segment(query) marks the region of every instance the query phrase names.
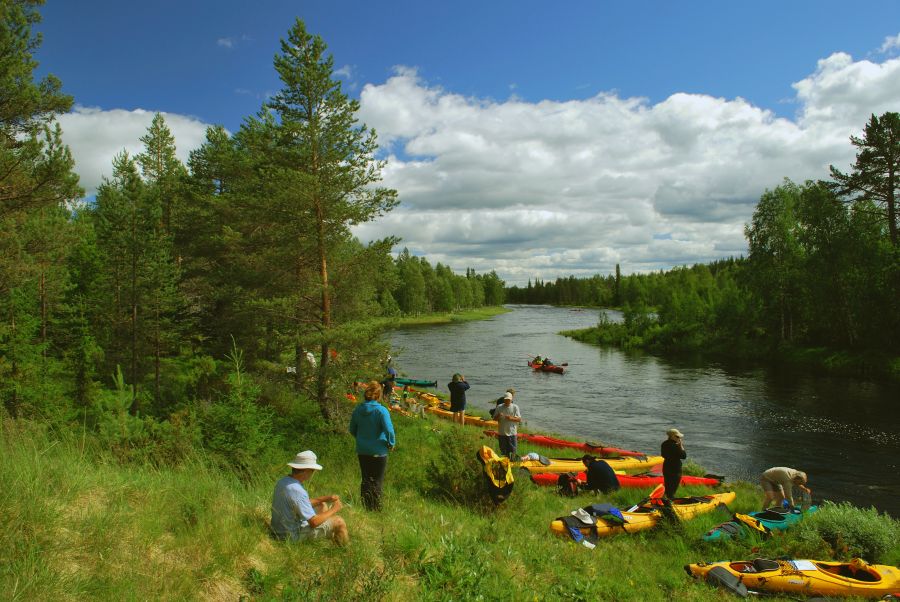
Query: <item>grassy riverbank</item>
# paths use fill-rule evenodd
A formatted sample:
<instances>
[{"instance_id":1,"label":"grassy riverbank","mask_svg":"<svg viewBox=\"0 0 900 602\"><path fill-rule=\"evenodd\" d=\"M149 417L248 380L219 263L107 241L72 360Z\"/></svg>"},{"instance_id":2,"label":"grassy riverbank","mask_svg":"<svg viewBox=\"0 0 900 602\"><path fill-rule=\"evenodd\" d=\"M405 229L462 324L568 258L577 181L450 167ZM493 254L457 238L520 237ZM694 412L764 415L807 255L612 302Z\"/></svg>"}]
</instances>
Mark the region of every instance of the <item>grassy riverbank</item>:
<instances>
[{"instance_id":1,"label":"grassy riverbank","mask_svg":"<svg viewBox=\"0 0 900 602\"><path fill-rule=\"evenodd\" d=\"M312 495L338 493L348 506L342 513L351 528L351 545L340 549L323 540L291 546L271 540L266 533L272 484L286 471L282 461L262 461L247 481L214 467L199 453L173 468L120 464L85 436L74 433L57 434L40 425L6 419L3 424L0 458L0 587L8 600L57 599L250 600L726 600L730 596L687 578L681 565L701 560L792 554L823 557L855 555L860 540L870 561L900 563L900 524L885 517L840 506L831 511L849 515L836 541L812 521L794 533L763 543L755 553L746 542L716 546L699 541L703 531L730 517L723 509L682 524L640 534L610 538L592 551L548 533L549 521L579 506L608 500L624 508L647 492L623 490L609 497L583 494L577 499L562 498L519 475L511 498L497 508L483 501L475 449L489 441L475 428L458 426L429 415L424 419L395 416L399 443L389 462L385 488L385 510L377 515L363 510L358 500L358 470L351 436L332 432L306 432L282 452L285 459L300 449L315 449L325 469L308 484ZM731 511L754 511L760 499L755 486L740 483L727 486L739 492ZM684 494L706 492L701 488L682 488ZM521 449L562 454L525 445Z\"/></svg>"},{"instance_id":2,"label":"grassy riverbank","mask_svg":"<svg viewBox=\"0 0 900 602\"><path fill-rule=\"evenodd\" d=\"M511 311L511 310L502 306L490 306L457 312L437 313L426 314L419 316L410 316L395 318L378 318L379 325L383 328L426 326L487 319Z\"/></svg>"}]
</instances>

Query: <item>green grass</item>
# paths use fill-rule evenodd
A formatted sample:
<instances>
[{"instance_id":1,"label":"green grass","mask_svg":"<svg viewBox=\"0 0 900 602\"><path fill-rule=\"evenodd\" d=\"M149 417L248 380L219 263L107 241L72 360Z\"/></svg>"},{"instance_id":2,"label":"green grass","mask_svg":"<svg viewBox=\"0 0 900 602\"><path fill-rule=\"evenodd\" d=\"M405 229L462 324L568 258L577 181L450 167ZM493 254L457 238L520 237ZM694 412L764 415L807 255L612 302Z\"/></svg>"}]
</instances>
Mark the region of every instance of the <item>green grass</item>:
<instances>
[{"instance_id":1,"label":"green grass","mask_svg":"<svg viewBox=\"0 0 900 602\"><path fill-rule=\"evenodd\" d=\"M433 416L418 420L395 415L398 443L388 462L383 513L364 512L358 499L359 473L351 436L325 432L294 441L285 459L300 449L315 449L325 469L307 484L312 496L338 493L348 506L342 513L351 530L351 544L340 548L325 540L288 545L271 540L266 531L273 483L287 470L280 462L261 466L248 482L215 468L199 454L173 469L119 464L80 433L57 434L31 423L4 419L0 446L0 584L6 600L517 600L728 600L729 595L687 578L681 566L695 561L782 555L796 549L827 550L808 529L802 540L786 535L764 543L758 553L742 542L716 546L700 541L704 531L730 517L724 509L668 528L604 540L592 551L549 533L549 521L589 502L610 501L624 508L647 493L628 489L600 497L586 493L574 499L559 497L552 488L539 488L520 473L510 500L497 507L461 496L455 502L436 494L426 475L449 471L479 471L473 457L480 444L496 445L474 428L457 426ZM736 483L738 497L731 511L756 510L761 495L753 485ZM523 444L521 452L562 453ZM448 462L449 448L462 450L457 463ZM707 492L702 488L683 488L682 494ZM897 562L895 545L888 557Z\"/></svg>"},{"instance_id":2,"label":"green grass","mask_svg":"<svg viewBox=\"0 0 900 602\"><path fill-rule=\"evenodd\" d=\"M399 318L382 318L378 319L383 328L411 327L426 326L487 319L511 311L501 306L491 306L456 312L426 314L419 316L411 316Z\"/></svg>"}]
</instances>

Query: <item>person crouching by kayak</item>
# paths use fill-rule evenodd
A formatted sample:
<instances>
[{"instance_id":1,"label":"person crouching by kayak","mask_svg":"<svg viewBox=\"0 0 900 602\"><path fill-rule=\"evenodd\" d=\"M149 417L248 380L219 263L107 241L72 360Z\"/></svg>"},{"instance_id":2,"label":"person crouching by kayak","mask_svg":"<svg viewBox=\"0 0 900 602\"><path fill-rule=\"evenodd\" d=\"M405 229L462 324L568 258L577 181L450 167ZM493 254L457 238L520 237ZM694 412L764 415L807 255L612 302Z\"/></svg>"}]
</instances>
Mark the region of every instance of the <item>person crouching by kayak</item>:
<instances>
[{"instance_id":1,"label":"person crouching by kayak","mask_svg":"<svg viewBox=\"0 0 900 602\"><path fill-rule=\"evenodd\" d=\"M382 483L386 470L388 452L394 449L396 443L394 430L388 409L378 402L382 394L382 387L377 381L371 381L367 386L364 393L364 402L357 405L353 412L349 425L349 431L356 439L356 447L361 473L361 498L367 510L381 510Z\"/></svg>"},{"instance_id":2,"label":"person crouching by kayak","mask_svg":"<svg viewBox=\"0 0 900 602\"><path fill-rule=\"evenodd\" d=\"M667 431L667 438L661 445L661 454L664 459L662 472L664 477L665 497L669 499L674 499L681 481L682 467L682 460L686 458L686 453L683 442L683 435L677 428L672 428Z\"/></svg>"},{"instance_id":3,"label":"person crouching by kayak","mask_svg":"<svg viewBox=\"0 0 900 602\"><path fill-rule=\"evenodd\" d=\"M767 470L762 474L761 483L764 493L764 499L762 509L765 510L770 507L770 503L775 502L771 505L780 506L786 500L792 506L794 505L793 488L796 487L811 496L811 490L806 487L807 477L805 472L786 467L774 467Z\"/></svg>"},{"instance_id":4,"label":"person crouching by kayak","mask_svg":"<svg viewBox=\"0 0 900 602\"><path fill-rule=\"evenodd\" d=\"M309 449L297 454L293 461L287 464L291 469L291 474L280 479L275 486L271 508L271 531L277 539L298 541L328 537L342 545L350 541L347 526L343 519L335 515L342 509L342 504L338 495L323 496L311 499L302 484L323 468L318 464L316 454Z\"/></svg>"},{"instance_id":5,"label":"person crouching by kayak","mask_svg":"<svg viewBox=\"0 0 900 602\"><path fill-rule=\"evenodd\" d=\"M608 463L589 454L583 456L582 461L586 470L586 483L584 489L608 493L620 489L620 485L614 470L610 467Z\"/></svg>"},{"instance_id":6,"label":"person crouching by kayak","mask_svg":"<svg viewBox=\"0 0 900 602\"><path fill-rule=\"evenodd\" d=\"M513 459L517 453L517 429L518 425L521 421L521 414L518 405L512 403L514 395L510 392L507 392L504 397L504 403L495 409L494 416L498 423L498 441L501 454Z\"/></svg>"},{"instance_id":7,"label":"person crouching by kayak","mask_svg":"<svg viewBox=\"0 0 900 602\"><path fill-rule=\"evenodd\" d=\"M455 373L452 377L452 381L447 385L450 392L450 411L453 412L453 422L457 422L460 424L465 424L466 392L471 386L465 381L465 377L459 373Z\"/></svg>"}]
</instances>

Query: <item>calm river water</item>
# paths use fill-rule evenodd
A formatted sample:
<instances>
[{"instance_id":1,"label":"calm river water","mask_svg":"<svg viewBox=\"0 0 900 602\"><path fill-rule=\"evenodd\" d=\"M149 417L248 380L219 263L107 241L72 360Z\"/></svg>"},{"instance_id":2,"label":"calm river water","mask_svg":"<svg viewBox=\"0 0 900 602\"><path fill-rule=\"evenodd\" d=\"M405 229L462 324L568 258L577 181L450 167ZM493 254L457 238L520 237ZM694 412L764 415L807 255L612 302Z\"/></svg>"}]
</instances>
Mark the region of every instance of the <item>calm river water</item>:
<instances>
[{"instance_id":1,"label":"calm river water","mask_svg":"<svg viewBox=\"0 0 900 602\"><path fill-rule=\"evenodd\" d=\"M469 406L484 410L511 385L518 391L516 400L526 422L524 430L543 430L579 440L596 441L656 454L668 428L677 427L684 433L687 456L714 473L755 483L765 468L784 465L807 471L815 498L852 502L900 516L900 385L836 377L824 377L782 368L737 367L716 363L690 363L587 345L559 335L558 331L594 326L600 311L536 306L509 306L513 311L488 320L400 330L390 333L395 363L403 376L439 381L438 391L445 393L452 373L462 372L470 384ZM525 362L538 354L569 365L565 375L532 372ZM617 312L608 311L611 319L621 318Z\"/></svg>"}]
</instances>

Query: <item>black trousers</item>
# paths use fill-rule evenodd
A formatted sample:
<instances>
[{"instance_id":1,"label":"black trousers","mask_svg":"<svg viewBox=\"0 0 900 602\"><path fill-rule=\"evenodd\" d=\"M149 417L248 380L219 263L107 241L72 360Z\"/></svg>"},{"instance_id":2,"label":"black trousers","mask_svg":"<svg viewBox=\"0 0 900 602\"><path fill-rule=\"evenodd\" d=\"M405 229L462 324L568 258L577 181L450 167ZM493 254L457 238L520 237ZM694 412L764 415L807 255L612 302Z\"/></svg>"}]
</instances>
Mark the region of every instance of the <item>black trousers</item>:
<instances>
[{"instance_id":1,"label":"black trousers","mask_svg":"<svg viewBox=\"0 0 900 602\"><path fill-rule=\"evenodd\" d=\"M382 486L387 463L387 456L380 456L358 455L362 478L360 490L362 502L365 508L369 510L381 510L381 502Z\"/></svg>"},{"instance_id":2,"label":"black trousers","mask_svg":"<svg viewBox=\"0 0 900 602\"><path fill-rule=\"evenodd\" d=\"M680 484L681 476L680 470L676 473L663 473L665 492L665 497L672 499L675 497Z\"/></svg>"}]
</instances>

